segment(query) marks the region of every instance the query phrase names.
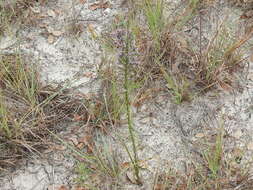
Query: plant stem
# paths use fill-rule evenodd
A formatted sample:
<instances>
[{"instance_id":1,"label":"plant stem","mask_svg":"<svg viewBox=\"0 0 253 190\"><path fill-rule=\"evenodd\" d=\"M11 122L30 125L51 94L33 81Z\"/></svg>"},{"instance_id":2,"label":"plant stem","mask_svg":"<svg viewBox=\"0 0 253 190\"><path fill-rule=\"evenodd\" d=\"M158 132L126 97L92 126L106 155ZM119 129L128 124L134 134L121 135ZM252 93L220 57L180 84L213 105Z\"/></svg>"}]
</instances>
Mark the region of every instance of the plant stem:
<instances>
[{"instance_id":1,"label":"plant stem","mask_svg":"<svg viewBox=\"0 0 253 190\"><path fill-rule=\"evenodd\" d=\"M127 27L126 44L124 54L121 61L123 62L124 68L124 80L125 96L127 115L127 119L129 132L132 144L133 152L134 156L133 165L134 171L137 181L138 184L141 184L139 174L138 158L136 144L134 134L134 132L131 115L130 101L129 92L129 78L128 80L129 74L129 47L130 43L129 28L129 18L127 22Z\"/></svg>"}]
</instances>

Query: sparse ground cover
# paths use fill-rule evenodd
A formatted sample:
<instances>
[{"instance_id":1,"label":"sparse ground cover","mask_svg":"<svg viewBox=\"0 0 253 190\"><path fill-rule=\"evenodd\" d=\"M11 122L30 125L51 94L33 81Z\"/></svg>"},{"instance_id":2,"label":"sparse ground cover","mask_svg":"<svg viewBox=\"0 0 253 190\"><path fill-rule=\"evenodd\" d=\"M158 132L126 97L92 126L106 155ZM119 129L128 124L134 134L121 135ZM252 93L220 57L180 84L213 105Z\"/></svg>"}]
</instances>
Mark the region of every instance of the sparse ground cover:
<instances>
[{"instance_id":1,"label":"sparse ground cover","mask_svg":"<svg viewBox=\"0 0 253 190\"><path fill-rule=\"evenodd\" d=\"M17 1L10 4L3 1L0 6L1 12L0 30L4 38L9 32L5 29L19 22L21 29L27 32L26 28L35 28L35 32L39 31L37 47L33 47L28 43L22 44L22 39L18 52L7 48L1 53L0 84L1 88L0 111L1 115L0 140L0 149L3 154L0 158L1 171L5 172L12 168L33 153L40 154L49 150L61 149L63 157L69 157L76 162L68 172L72 178L63 180L55 184L55 164L49 179L50 185L29 185L20 189L52 189L63 190L71 188L76 189L151 189L156 190L179 189L253 189L252 164L253 138L250 133L252 124L252 63L249 63L253 31L250 24L252 7L252 2L202 1L198 0L180 1L147 0L115 2L104 1L88 2L81 0L77 2L40 1L35 3L30 1ZM58 64L70 62L75 67L89 69L83 65L77 65L84 61L97 66L96 72L77 71L70 80L60 85L45 85L46 81L41 79L40 67L30 60L30 55L21 53L25 48L36 54L40 50L44 54L39 58L42 62L50 57ZM97 80L95 93L85 82L86 89L82 91L82 86L78 84L95 75ZM45 61L49 67L41 70L57 76L51 69L61 70L61 66ZM101 61L89 58L98 55L89 50L94 46L100 52ZM233 13L235 4L241 6L244 12L240 14ZM232 108L229 99L233 91L235 99L233 104L239 107ZM123 12L112 16L113 5ZM101 29L95 22L100 22L103 27L108 21L111 25ZM35 14L35 18L25 22L29 16L26 12ZM4 189L17 189L20 187L3 185ZM71 59L65 58L70 50L74 55ZM71 9L71 16L64 17L65 12ZM94 14L97 19L89 18L89 12ZM33 31L27 36L31 40L34 35ZM48 19L42 12L47 10ZM102 14L102 20L95 15ZM63 130L62 123L68 124ZM42 35L46 40L40 40ZM57 22L63 24L58 27Z\"/></svg>"}]
</instances>

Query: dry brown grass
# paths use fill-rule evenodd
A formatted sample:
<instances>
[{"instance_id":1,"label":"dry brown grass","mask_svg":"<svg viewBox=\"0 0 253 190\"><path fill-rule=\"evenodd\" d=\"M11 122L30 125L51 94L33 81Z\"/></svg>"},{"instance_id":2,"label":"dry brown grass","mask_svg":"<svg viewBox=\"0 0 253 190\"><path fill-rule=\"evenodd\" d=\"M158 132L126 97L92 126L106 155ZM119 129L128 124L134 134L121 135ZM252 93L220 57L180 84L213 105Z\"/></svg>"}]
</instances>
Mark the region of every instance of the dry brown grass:
<instances>
[{"instance_id":1,"label":"dry brown grass","mask_svg":"<svg viewBox=\"0 0 253 190\"><path fill-rule=\"evenodd\" d=\"M152 87L154 81L161 81L161 89L167 89L176 103L180 103L183 101L190 101L192 97L214 89L219 89L230 90L237 87L238 83L234 75L243 68L242 50L244 45L249 39L251 35L239 36L241 37L234 36L235 31L228 26L228 21L224 21L214 29L212 36L207 39L203 31L204 24L195 20L203 20L208 17L208 13L202 14L208 9L215 6L217 1L193 1L182 2L182 5L171 14L168 20L164 17L165 7L163 0L158 1L146 0L128 4L130 11L128 16L116 19L115 27L112 29L111 33L106 35L107 42L112 50L120 55L123 47L126 30L126 20L129 19L131 24L130 31L132 40L132 44L130 58L132 65L131 71L135 81L144 85L148 88ZM199 31L197 35L189 35L192 25L192 21L196 24Z\"/></svg>"},{"instance_id":2,"label":"dry brown grass","mask_svg":"<svg viewBox=\"0 0 253 190\"><path fill-rule=\"evenodd\" d=\"M29 152L38 152L42 148L46 148L49 143L48 138L50 135L50 131L56 131L61 130L59 124L62 122L69 122L74 116L74 114L82 114L84 118L87 112L80 99L74 98L67 90L62 87L55 88L48 86L42 86L38 79L38 74L35 68L30 64L26 63L27 59L18 54L1 55L0 62L0 88L0 149L2 153L0 157L0 169L6 168L7 169L16 165L20 159L29 155Z\"/></svg>"},{"instance_id":3,"label":"dry brown grass","mask_svg":"<svg viewBox=\"0 0 253 190\"><path fill-rule=\"evenodd\" d=\"M245 163L241 163L241 158L237 157L239 156L232 151L236 149L234 146L233 150L228 151L228 148L225 152L225 135L221 132L205 137L205 140L198 140L198 143L195 142L195 148L199 154L193 154L195 158L190 163L185 165L185 172L176 172L172 169L167 172L158 175L153 190L167 190L171 189L180 190L222 190L226 189L228 190L232 189L243 190L249 190L253 188L253 181L252 174L250 170L252 164L251 162Z\"/></svg>"}]
</instances>

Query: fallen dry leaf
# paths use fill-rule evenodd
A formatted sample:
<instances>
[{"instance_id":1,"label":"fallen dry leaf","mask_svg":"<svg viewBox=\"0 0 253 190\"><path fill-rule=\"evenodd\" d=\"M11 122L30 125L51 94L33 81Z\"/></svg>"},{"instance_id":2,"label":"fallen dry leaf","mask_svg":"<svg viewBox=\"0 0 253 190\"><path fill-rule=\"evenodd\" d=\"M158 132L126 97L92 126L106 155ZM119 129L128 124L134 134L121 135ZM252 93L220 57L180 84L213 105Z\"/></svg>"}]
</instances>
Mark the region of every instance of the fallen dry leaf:
<instances>
[{"instance_id":1,"label":"fallen dry leaf","mask_svg":"<svg viewBox=\"0 0 253 190\"><path fill-rule=\"evenodd\" d=\"M54 150L51 148L47 149L42 153L46 154L50 153Z\"/></svg>"},{"instance_id":2,"label":"fallen dry leaf","mask_svg":"<svg viewBox=\"0 0 253 190\"><path fill-rule=\"evenodd\" d=\"M62 145L54 145L53 149L54 148L56 150L62 151L67 149L66 148L66 147Z\"/></svg>"},{"instance_id":3,"label":"fallen dry leaf","mask_svg":"<svg viewBox=\"0 0 253 190\"><path fill-rule=\"evenodd\" d=\"M40 12L40 11L39 7L30 7L30 8L33 13L39 14Z\"/></svg>"},{"instance_id":4,"label":"fallen dry leaf","mask_svg":"<svg viewBox=\"0 0 253 190\"><path fill-rule=\"evenodd\" d=\"M43 5L45 5L45 4L47 0L39 0L39 3Z\"/></svg>"},{"instance_id":5,"label":"fallen dry leaf","mask_svg":"<svg viewBox=\"0 0 253 190\"><path fill-rule=\"evenodd\" d=\"M91 135L87 135L83 136L84 137L78 139L79 146L77 145L75 146L83 148L82 147L82 146L86 146L87 147L87 151L88 153L92 153L93 152L92 137Z\"/></svg>"},{"instance_id":6,"label":"fallen dry leaf","mask_svg":"<svg viewBox=\"0 0 253 190\"><path fill-rule=\"evenodd\" d=\"M50 8L47 12L48 16L55 18L56 17L56 13L52 10Z\"/></svg>"},{"instance_id":7,"label":"fallen dry leaf","mask_svg":"<svg viewBox=\"0 0 253 190\"><path fill-rule=\"evenodd\" d=\"M219 84L221 88L227 91L229 91L233 88L231 86L223 82L220 82Z\"/></svg>"},{"instance_id":8,"label":"fallen dry leaf","mask_svg":"<svg viewBox=\"0 0 253 190\"><path fill-rule=\"evenodd\" d=\"M233 135L236 139L239 139L243 134L241 130L240 129L236 131Z\"/></svg>"},{"instance_id":9,"label":"fallen dry leaf","mask_svg":"<svg viewBox=\"0 0 253 190\"><path fill-rule=\"evenodd\" d=\"M76 146L77 146L79 142L78 141L76 137L72 137L68 139L71 141L72 141L72 143Z\"/></svg>"},{"instance_id":10,"label":"fallen dry leaf","mask_svg":"<svg viewBox=\"0 0 253 190\"><path fill-rule=\"evenodd\" d=\"M127 171L126 174L127 179L133 184L138 184L137 180L135 176L132 171Z\"/></svg>"},{"instance_id":11,"label":"fallen dry leaf","mask_svg":"<svg viewBox=\"0 0 253 190\"><path fill-rule=\"evenodd\" d=\"M76 187L72 190L89 190L83 187Z\"/></svg>"},{"instance_id":12,"label":"fallen dry leaf","mask_svg":"<svg viewBox=\"0 0 253 190\"><path fill-rule=\"evenodd\" d=\"M51 185L47 187L47 190L69 190L69 188L68 188L64 185Z\"/></svg>"},{"instance_id":13,"label":"fallen dry leaf","mask_svg":"<svg viewBox=\"0 0 253 190\"><path fill-rule=\"evenodd\" d=\"M180 62L176 62L172 64L172 73L179 73L180 72L179 68L180 64Z\"/></svg>"},{"instance_id":14,"label":"fallen dry leaf","mask_svg":"<svg viewBox=\"0 0 253 190\"><path fill-rule=\"evenodd\" d=\"M74 115L73 121L81 121L83 119L81 115L75 114Z\"/></svg>"},{"instance_id":15,"label":"fallen dry leaf","mask_svg":"<svg viewBox=\"0 0 253 190\"><path fill-rule=\"evenodd\" d=\"M63 32L58 30L54 30L51 32L54 36L58 37L62 35L63 33Z\"/></svg>"},{"instance_id":16,"label":"fallen dry leaf","mask_svg":"<svg viewBox=\"0 0 253 190\"><path fill-rule=\"evenodd\" d=\"M56 30L50 26L45 26L48 32L49 33L53 35L54 36L58 37L63 34L63 32L59 30Z\"/></svg>"},{"instance_id":17,"label":"fallen dry leaf","mask_svg":"<svg viewBox=\"0 0 253 190\"><path fill-rule=\"evenodd\" d=\"M140 160L139 163L141 168L144 169L148 169L149 164L148 163L149 160L151 160L155 159L155 157L151 157L145 160Z\"/></svg>"},{"instance_id":18,"label":"fallen dry leaf","mask_svg":"<svg viewBox=\"0 0 253 190\"><path fill-rule=\"evenodd\" d=\"M88 93L86 94L82 94L81 98L82 97L83 97L87 100L90 100L94 97L96 96L92 93Z\"/></svg>"},{"instance_id":19,"label":"fallen dry leaf","mask_svg":"<svg viewBox=\"0 0 253 190\"><path fill-rule=\"evenodd\" d=\"M47 28L48 27L48 23L39 23L39 27L42 28Z\"/></svg>"},{"instance_id":20,"label":"fallen dry leaf","mask_svg":"<svg viewBox=\"0 0 253 190\"><path fill-rule=\"evenodd\" d=\"M129 162L125 162L121 164L121 166L123 169L127 169L131 167L131 163Z\"/></svg>"},{"instance_id":21,"label":"fallen dry leaf","mask_svg":"<svg viewBox=\"0 0 253 190\"><path fill-rule=\"evenodd\" d=\"M49 34L50 33L51 34L54 30L51 26L46 26L46 28Z\"/></svg>"},{"instance_id":22,"label":"fallen dry leaf","mask_svg":"<svg viewBox=\"0 0 253 190\"><path fill-rule=\"evenodd\" d=\"M93 73L91 72L87 72L83 74L85 75L83 76L90 78L92 77Z\"/></svg>"},{"instance_id":23,"label":"fallen dry leaf","mask_svg":"<svg viewBox=\"0 0 253 190\"><path fill-rule=\"evenodd\" d=\"M251 54L249 59L252 63L253 61L253 51L252 54Z\"/></svg>"},{"instance_id":24,"label":"fallen dry leaf","mask_svg":"<svg viewBox=\"0 0 253 190\"><path fill-rule=\"evenodd\" d=\"M87 0L79 0L80 3L83 4L87 2Z\"/></svg>"},{"instance_id":25,"label":"fallen dry leaf","mask_svg":"<svg viewBox=\"0 0 253 190\"><path fill-rule=\"evenodd\" d=\"M83 149L85 145L83 144L85 143L79 143L75 146L79 149Z\"/></svg>"},{"instance_id":26,"label":"fallen dry leaf","mask_svg":"<svg viewBox=\"0 0 253 190\"><path fill-rule=\"evenodd\" d=\"M249 10L245 12L240 16L240 19L249 19L253 17L253 10Z\"/></svg>"},{"instance_id":27,"label":"fallen dry leaf","mask_svg":"<svg viewBox=\"0 0 253 190\"><path fill-rule=\"evenodd\" d=\"M186 39L182 36L178 35L176 40L178 40L176 41L180 44L180 48L188 48L188 43Z\"/></svg>"},{"instance_id":28,"label":"fallen dry leaf","mask_svg":"<svg viewBox=\"0 0 253 190\"><path fill-rule=\"evenodd\" d=\"M50 146L50 148L45 150L46 151L42 152L46 154L56 150L59 151L60 151L66 150L66 147L62 145L58 145L57 144Z\"/></svg>"},{"instance_id":29,"label":"fallen dry leaf","mask_svg":"<svg viewBox=\"0 0 253 190\"><path fill-rule=\"evenodd\" d=\"M235 148L234 147L233 152L234 157L238 157L242 156L243 152L243 150L239 148Z\"/></svg>"},{"instance_id":30,"label":"fallen dry leaf","mask_svg":"<svg viewBox=\"0 0 253 190\"><path fill-rule=\"evenodd\" d=\"M163 190L165 185L163 184L155 184L154 190Z\"/></svg>"},{"instance_id":31,"label":"fallen dry leaf","mask_svg":"<svg viewBox=\"0 0 253 190\"><path fill-rule=\"evenodd\" d=\"M49 35L47 40L49 44L55 43L54 42L54 36L53 35Z\"/></svg>"},{"instance_id":32,"label":"fallen dry leaf","mask_svg":"<svg viewBox=\"0 0 253 190\"><path fill-rule=\"evenodd\" d=\"M252 142L247 145L248 150L253 150L253 142Z\"/></svg>"},{"instance_id":33,"label":"fallen dry leaf","mask_svg":"<svg viewBox=\"0 0 253 190\"><path fill-rule=\"evenodd\" d=\"M78 139L78 142L81 143L87 144L92 140L92 136L90 135L86 135Z\"/></svg>"},{"instance_id":34,"label":"fallen dry leaf","mask_svg":"<svg viewBox=\"0 0 253 190\"><path fill-rule=\"evenodd\" d=\"M252 80L253 82L253 72L250 72L248 75L248 79Z\"/></svg>"},{"instance_id":35,"label":"fallen dry leaf","mask_svg":"<svg viewBox=\"0 0 253 190\"><path fill-rule=\"evenodd\" d=\"M62 14L62 11L58 9L54 9L55 14L58 15Z\"/></svg>"},{"instance_id":36,"label":"fallen dry leaf","mask_svg":"<svg viewBox=\"0 0 253 190\"><path fill-rule=\"evenodd\" d=\"M101 1L97 3L95 3L89 6L89 9L93 11L99 9L105 9L110 7L110 5L108 1L106 2Z\"/></svg>"},{"instance_id":37,"label":"fallen dry leaf","mask_svg":"<svg viewBox=\"0 0 253 190\"><path fill-rule=\"evenodd\" d=\"M97 34L93 25L92 24L88 24L88 30L91 34L93 38L97 38Z\"/></svg>"},{"instance_id":38,"label":"fallen dry leaf","mask_svg":"<svg viewBox=\"0 0 253 190\"><path fill-rule=\"evenodd\" d=\"M146 101L151 99L152 98L152 94L156 93L161 91L161 88L153 88L149 89L142 93L138 95L136 99L134 100L132 104L133 104L133 106L137 108L142 106Z\"/></svg>"},{"instance_id":39,"label":"fallen dry leaf","mask_svg":"<svg viewBox=\"0 0 253 190\"><path fill-rule=\"evenodd\" d=\"M202 138L206 135L203 133L198 133L194 136L197 138Z\"/></svg>"},{"instance_id":40,"label":"fallen dry leaf","mask_svg":"<svg viewBox=\"0 0 253 190\"><path fill-rule=\"evenodd\" d=\"M68 189L65 185L61 185L58 189L59 190L68 190Z\"/></svg>"}]
</instances>

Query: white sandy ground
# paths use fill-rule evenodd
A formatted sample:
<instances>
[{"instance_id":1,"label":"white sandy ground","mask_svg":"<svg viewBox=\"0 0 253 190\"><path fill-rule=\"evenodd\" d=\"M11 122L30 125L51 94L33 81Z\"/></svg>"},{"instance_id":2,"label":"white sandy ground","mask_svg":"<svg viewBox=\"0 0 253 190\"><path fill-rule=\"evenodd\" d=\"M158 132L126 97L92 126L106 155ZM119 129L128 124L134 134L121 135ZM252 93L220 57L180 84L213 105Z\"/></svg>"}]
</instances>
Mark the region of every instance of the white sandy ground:
<instances>
[{"instance_id":1,"label":"white sandy ground","mask_svg":"<svg viewBox=\"0 0 253 190\"><path fill-rule=\"evenodd\" d=\"M253 63L249 63L248 75L243 79L244 83L244 89L241 93L237 92L228 94L221 93L218 98L213 98L208 95L197 99L190 103L184 103L180 106L176 106L170 102L166 96L161 96L155 99L155 103L142 106L139 112L135 111L134 125L138 139L138 152L140 160L147 160L148 170L142 173L145 183L143 187L138 187L131 185L126 185L123 189L141 189L146 190L150 189L151 179L154 174L155 169L159 167L165 169L168 164L179 168L183 168L183 162L188 160L187 159L193 147L187 142L196 140L196 134L203 133L207 130L205 127L218 128L217 120L213 119L216 116L225 118L225 128L234 139L232 146L237 145L245 149L247 153L245 159L250 159L253 150L247 150L247 146L253 141ZM72 81L76 79L75 86L81 85L79 90L86 93L96 90L96 83L91 83L92 80L96 78L96 70L101 60L101 47L91 36L87 29L88 24L92 24L98 33L102 31L112 23L113 16L117 14L122 10L119 7L120 2L116 1L111 1L112 7L102 11L100 10L92 11L88 9L88 4L81 5L77 3L73 8L72 1L68 0L60 0L51 2L46 7L36 7L40 12L45 14L50 10L58 10L59 16L45 18L42 22L57 30L66 32L66 24L78 14L78 18L83 24L83 31L80 37L72 38L65 33L56 38L53 44L48 43L47 38L46 29L41 27L33 27L25 29L21 31L15 30L0 41L0 50L7 51L12 51L18 43L22 51L31 55L38 61L34 62L39 66L42 81L46 84L60 83L67 80ZM34 155L29 160L25 160L22 167L9 175L1 176L0 185L0 190L57 190L58 185L64 184L70 187L73 183L73 172L75 160L63 151L46 153L39 157ZM118 153L127 161L125 150L112 140L111 144ZM127 127L123 126L116 133L125 138L128 134ZM95 1L90 1L87 3L92 3ZM78 136L78 134L73 134L73 136ZM64 127L68 131L68 127Z\"/></svg>"}]
</instances>

